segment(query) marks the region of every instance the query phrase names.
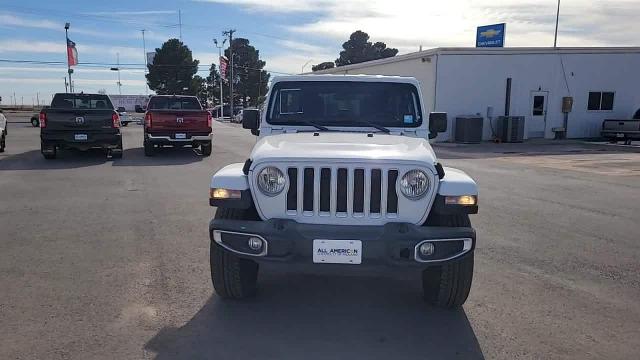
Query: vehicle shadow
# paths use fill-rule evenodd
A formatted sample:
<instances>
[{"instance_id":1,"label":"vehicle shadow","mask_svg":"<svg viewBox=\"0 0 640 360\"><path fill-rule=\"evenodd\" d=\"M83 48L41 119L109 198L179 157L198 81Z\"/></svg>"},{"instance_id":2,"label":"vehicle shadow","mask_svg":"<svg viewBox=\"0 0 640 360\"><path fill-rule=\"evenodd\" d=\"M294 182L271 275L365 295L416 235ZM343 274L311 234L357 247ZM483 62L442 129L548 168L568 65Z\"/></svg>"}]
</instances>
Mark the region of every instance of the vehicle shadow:
<instances>
[{"instance_id":1,"label":"vehicle shadow","mask_svg":"<svg viewBox=\"0 0 640 360\"><path fill-rule=\"evenodd\" d=\"M149 166L172 165L183 165L201 161L205 158L201 154L199 149L194 149L190 147L176 148L169 147L157 149L153 157L145 157L143 147L138 148L128 148L124 150L122 159L114 160L113 162L113 166Z\"/></svg>"},{"instance_id":2,"label":"vehicle shadow","mask_svg":"<svg viewBox=\"0 0 640 360\"><path fill-rule=\"evenodd\" d=\"M407 359L484 359L483 354L464 310L442 310L427 306L418 295L417 291L404 283L380 278L314 276L310 275L280 276L276 274L261 278L261 292L257 298L249 301L223 301L215 293L190 321L181 327L165 327L146 343L145 350L155 353L157 359Z\"/></svg>"},{"instance_id":3,"label":"vehicle shadow","mask_svg":"<svg viewBox=\"0 0 640 360\"><path fill-rule=\"evenodd\" d=\"M478 144L436 143L432 145L435 152L440 159L479 159L513 157L523 157L573 155L606 154L615 154L629 152L640 152L640 148L617 146L613 146L605 144L587 144L565 143L550 144L522 143L509 143L495 144L485 142Z\"/></svg>"},{"instance_id":4,"label":"vehicle shadow","mask_svg":"<svg viewBox=\"0 0 640 360\"><path fill-rule=\"evenodd\" d=\"M60 169L71 169L99 165L109 161L104 151L99 149L92 149L85 152L70 150L58 151L56 159L48 160L44 159L39 150L33 150L1 158L0 163L0 170L37 170Z\"/></svg>"}]
</instances>

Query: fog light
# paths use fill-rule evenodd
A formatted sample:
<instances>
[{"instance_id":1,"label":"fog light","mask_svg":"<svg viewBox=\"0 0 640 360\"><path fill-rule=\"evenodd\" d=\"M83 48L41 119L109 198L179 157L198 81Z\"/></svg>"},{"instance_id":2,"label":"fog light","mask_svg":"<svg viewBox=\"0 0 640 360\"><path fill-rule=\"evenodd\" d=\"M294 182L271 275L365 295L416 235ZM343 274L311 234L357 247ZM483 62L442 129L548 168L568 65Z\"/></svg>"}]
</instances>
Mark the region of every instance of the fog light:
<instances>
[{"instance_id":1,"label":"fog light","mask_svg":"<svg viewBox=\"0 0 640 360\"><path fill-rule=\"evenodd\" d=\"M425 242L426 243L422 243L419 247L420 254L422 257L426 257L430 256L434 253L435 249L435 247L433 243Z\"/></svg>"},{"instance_id":2,"label":"fog light","mask_svg":"<svg viewBox=\"0 0 640 360\"><path fill-rule=\"evenodd\" d=\"M262 249L263 245L263 241L259 238L255 237L251 237L250 239L249 237L248 244L249 248L255 251L258 251Z\"/></svg>"}]
</instances>

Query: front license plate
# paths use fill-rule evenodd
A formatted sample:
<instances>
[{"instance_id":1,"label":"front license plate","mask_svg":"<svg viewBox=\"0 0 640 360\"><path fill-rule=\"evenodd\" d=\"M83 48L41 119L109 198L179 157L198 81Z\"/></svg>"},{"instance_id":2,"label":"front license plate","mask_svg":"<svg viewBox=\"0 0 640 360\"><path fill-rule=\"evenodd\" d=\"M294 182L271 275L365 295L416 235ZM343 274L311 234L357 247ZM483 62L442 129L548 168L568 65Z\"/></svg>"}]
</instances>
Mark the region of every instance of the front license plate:
<instances>
[{"instance_id":1,"label":"front license plate","mask_svg":"<svg viewBox=\"0 0 640 360\"><path fill-rule=\"evenodd\" d=\"M175 136L176 139L186 139L186 134L184 133L176 133Z\"/></svg>"},{"instance_id":2,"label":"front license plate","mask_svg":"<svg viewBox=\"0 0 640 360\"><path fill-rule=\"evenodd\" d=\"M621 138L625 137L624 136L624 133L618 133L617 132L616 137Z\"/></svg>"},{"instance_id":3,"label":"front license plate","mask_svg":"<svg viewBox=\"0 0 640 360\"><path fill-rule=\"evenodd\" d=\"M313 241L313 262L316 263L352 264L361 264L362 254L362 242L359 240L329 240L317 239Z\"/></svg>"},{"instance_id":4,"label":"front license plate","mask_svg":"<svg viewBox=\"0 0 640 360\"><path fill-rule=\"evenodd\" d=\"M75 140L79 141L83 141L88 139L88 138L87 134L75 134L74 137Z\"/></svg>"}]
</instances>

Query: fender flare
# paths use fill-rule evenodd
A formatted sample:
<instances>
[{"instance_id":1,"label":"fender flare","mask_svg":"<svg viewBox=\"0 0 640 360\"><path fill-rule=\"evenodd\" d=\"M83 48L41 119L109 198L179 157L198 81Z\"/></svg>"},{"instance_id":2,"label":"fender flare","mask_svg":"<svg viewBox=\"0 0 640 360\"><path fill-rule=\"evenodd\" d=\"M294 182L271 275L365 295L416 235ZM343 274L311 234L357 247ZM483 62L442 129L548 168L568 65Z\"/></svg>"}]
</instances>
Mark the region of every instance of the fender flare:
<instances>
[{"instance_id":1,"label":"fender flare","mask_svg":"<svg viewBox=\"0 0 640 360\"><path fill-rule=\"evenodd\" d=\"M438 195L447 196L470 195L478 196L478 190L476 182L471 177L461 170L449 167L444 167L445 176L440 181L438 192Z\"/></svg>"},{"instance_id":2,"label":"fender flare","mask_svg":"<svg viewBox=\"0 0 640 360\"><path fill-rule=\"evenodd\" d=\"M213 175L211 181L211 188L222 188L232 190L249 190L248 176L244 174L243 169L244 163L233 163L222 168Z\"/></svg>"}]
</instances>

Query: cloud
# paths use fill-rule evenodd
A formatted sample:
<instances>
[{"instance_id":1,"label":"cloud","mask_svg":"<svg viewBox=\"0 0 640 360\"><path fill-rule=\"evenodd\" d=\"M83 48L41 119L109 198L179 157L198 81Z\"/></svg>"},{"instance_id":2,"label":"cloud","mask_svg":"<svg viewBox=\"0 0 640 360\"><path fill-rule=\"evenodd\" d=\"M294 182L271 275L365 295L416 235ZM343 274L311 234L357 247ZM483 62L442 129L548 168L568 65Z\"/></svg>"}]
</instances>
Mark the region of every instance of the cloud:
<instances>
[{"instance_id":1,"label":"cloud","mask_svg":"<svg viewBox=\"0 0 640 360\"><path fill-rule=\"evenodd\" d=\"M63 31L64 22L57 22L29 17L20 16L8 13L0 13L0 26L7 27L16 27L40 29ZM82 27L73 26L70 31L70 37L77 35L116 39L128 38L126 39L142 39L142 34L138 29L126 32L118 32L94 30ZM171 36L153 31L146 31L145 36L146 40L161 41L166 41ZM122 15L113 16L117 19ZM164 13L161 10L157 13ZM151 13L156 13L152 10Z\"/></svg>"},{"instance_id":2,"label":"cloud","mask_svg":"<svg viewBox=\"0 0 640 360\"><path fill-rule=\"evenodd\" d=\"M78 50L80 61L81 63L83 54L99 55L103 56L103 62L111 63L115 63L118 52L121 60L125 59L138 60L133 62L143 64L144 62L143 48L105 45L85 45L77 42L76 46ZM66 47L64 42L36 41L26 40L19 40L0 40L0 53L59 53L64 59L66 55Z\"/></svg>"},{"instance_id":3,"label":"cloud","mask_svg":"<svg viewBox=\"0 0 640 360\"><path fill-rule=\"evenodd\" d=\"M147 10L145 11L122 11L100 12L83 12L82 14L86 15L103 16L111 16L115 17L126 16L132 17L131 16L160 15L164 15L175 14L178 12L174 10Z\"/></svg>"},{"instance_id":4,"label":"cloud","mask_svg":"<svg viewBox=\"0 0 640 360\"><path fill-rule=\"evenodd\" d=\"M197 2L205 2L225 4L233 5L237 5L252 11L263 11L281 13L304 12L313 12L322 10L323 6L335 2L330 0L303 0L305 1L295 0L265 1L261 0L193 0Z\"/></svg>"},{"instance_id":5,"label":"cloud","mask_svg":"<svg viewBox=\"0 0 640 360\"><path fill-rule=\"evenodd\" d=\"M389 46L399 48L401 52L416 51L419 47L474 46L475 30L478 25L507 22L506 45L511 46L552 46L557 0L508 0L495 3L479 2L471 0L449 0L440 2L417 0L311 0L307 1L289 0L280 1L266 0L201 0L203 1L236 5L248 11L258 11L287 14L292 13L313 13L313 16L300 17L309 20L286 27L289 31L318 39L333 39L341 44L354 31L360 29L370 34L373 40L386 42ZM636 16L640 11L640 1L630 0L591 1L587 0L562 0L558 45L567 46L636 45L640 26Z\"/></svg>"}]
</instances>

